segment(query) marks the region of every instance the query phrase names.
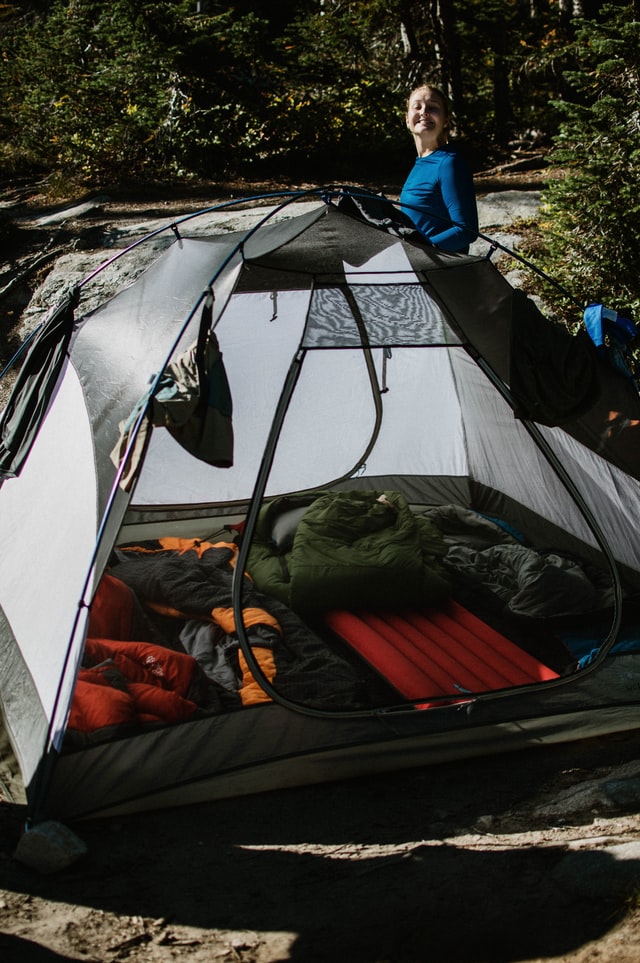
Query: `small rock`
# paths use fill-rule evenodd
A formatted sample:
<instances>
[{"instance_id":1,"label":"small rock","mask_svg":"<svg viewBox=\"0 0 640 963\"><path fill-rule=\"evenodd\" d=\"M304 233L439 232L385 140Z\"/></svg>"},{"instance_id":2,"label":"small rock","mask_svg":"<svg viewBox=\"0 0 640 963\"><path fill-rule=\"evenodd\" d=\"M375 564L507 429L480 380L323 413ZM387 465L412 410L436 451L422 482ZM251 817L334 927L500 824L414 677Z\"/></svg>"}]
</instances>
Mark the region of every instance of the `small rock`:
<instances>
[{"instance_id":1,"label":"small rock","mask_svg":"<svg viewBox=\"0 0 640 963\"><path fill-rule=\"evenodd\" d=\"M84 842L63 824L53 821L44 821L25 831L19 841L13 857L25 865L44 874L51 874L65 869L88 852Z\"/></svg>"},{"instance_id":2,"label":"small rock","mask_svg":"<svg viewBox=\"0 0 640 963\"><path fill-rule=\"evenodd\" d=\"M477 832L485 833L491 831L495 821L492 815L486 814L488 815L483 815L477 818L472 828Z\"/></svg>"},{"instance_id":3,"label":"small rock","mask_svg":"<svg viewBox=\"0 0 640 963\"><path fill-rule=\"evenodd\" d=\"M615 845L603 849L574 851L565 856L555 867L552 874L558 884L580 895L590 897L617 898L626 896L640 887L640 842L633 842Z\"/></svg>"},{"instance_id":4,"label":"small rock","mask_svg":"<svg viewBox=\"0 0 640 963\"><path fill-rule=\"evenodd\" d=\"M635 811L640 797L640 768L636 761L612 770L606 777L589 779L556 793L553 799L549 799L534 809L534 816L566 822L572 819L624 811Z\"/></svg>"},{"instance_id":5,"label":"small rock","mask_svg":"<svg viewBox=\"0 0 640 963\"><path fill-rule=\"evenodd\" d=\"M640 775L634 777L608 780L603 783L603 790L616 806L625 810L634 811L640 800Z\"/></svg>"}]
</instances>

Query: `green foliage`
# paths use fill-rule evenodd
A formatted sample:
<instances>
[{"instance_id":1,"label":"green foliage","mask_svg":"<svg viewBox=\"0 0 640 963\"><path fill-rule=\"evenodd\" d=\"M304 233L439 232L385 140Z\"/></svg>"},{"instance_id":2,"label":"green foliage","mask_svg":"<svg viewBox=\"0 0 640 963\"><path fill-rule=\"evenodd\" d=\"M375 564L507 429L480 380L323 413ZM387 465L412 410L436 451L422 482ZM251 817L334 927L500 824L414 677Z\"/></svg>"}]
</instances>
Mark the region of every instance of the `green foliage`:
<instances>
[{"instance_id":1,"label":"green foliage","mask_svg":"<svg viewBox=\"0 0 640 963\"><path fill-rule=\"evenodd\" d=\"M185 22L185 32L175 63L179 84L177 88L181 98L181 109L172 129L172 143L176 168L209 176L219 176L231 171L238 171L255 158L265 137L267 95L277 75L268 23L251 13L238 20L230 9L213 15L188 18Z\"/></svg>"},{"instance_id":2,"label":"green foliage","mask_svg":"<svg viewBox=\"0 0 640 963\"><path fill-rule=\"evenodd\" d=\"M195 172L218 176L249 161L264 134L265 90L273 73L268 24L250 12L238 20L231 9L205 16L194 16L195 4L189 0L138 3L133 0L54 0L46 17L36 17L9 37L0 71L1 124L13 150L48 169L63 169L69 177L92 181Z\"/></svg>"},{"instance_id":3,"label":"green foliage","mask_svg":"<svg viewBox=\"0 0 640 963\"><path fill-rule=\"evenodd\" d=\"M0 159L5 170L14 169L21 161L89 181L138 176L196 174L214 177L248 172L299 173L308 179L358 175L369 179L394 170L402 177L414 154L403 120L405 97L415 79L438 78L439 54L433 31L434 6L413 0L298 0L285 8L256 0L208 1L205 13L196 13L196 0L51 0L47 2L9 5L8 26L1 26L4 54L0 66L0 126L7 149ZM456 0L449 6L456 20L464 82L457 107L460 133L480 145L483 163L487 158L487 144L498 128L492 96L494 68L498 56L505 71L515 71L520 53L515 38L528 25L522 20L523 0L487 0L469 5ZM505 23L502 39L512 54L495 53L496 22ZM403 41L403 31L410 30L416 41L410 50Z\"/></svg>"},{"instance_id":4,"label":"green foliage","mask_svg":"<svg viewBox=\"0 0 640 963\"><path fill-rule=\"evenodd\" d=\"M389 19L389 5L377 0L366 3L345 3L329 1L311 4L291 20L279 42L282 55L279 72L266 102L266 120L263 145L265 153L291 169L298 168L308 178L340 174L340 169L362 171L361 176L372 177L402 142L403 147L410 147L400 117L403 98L397 95L393 64L398 55L399 36L395 22Z\"/></svg>"},{"instance_id":5,"label":"green foliage","mask_svg":"<svg viewBox=\"0 0 640 963\"><path fill-rule=\"evenodd\" d=\"M14 145L46 166L63 168L72 176L91 178L98 173L115 178L127 171L137 173L166 160L166 136L173 122L175 83L172 50L160 42L146 14L153 4L138 4L130 0L113 0L108 4L87 0L64 2L57 0L45 18L35 18L15 37L5 56L2 74L5 128L9 128Z\"/></svg>"},{"instance_id":6,"label":"green foliage","mask_svg":"<svg viewBox=\"0 0 640 963\"><path fill-rule=\"evenodd\" d=\"M551 160L563 175L551 181L543 194L543 228L546 252L541 261L546 270L582 302L601 302L616 310L640 318L640 250L638 246L640 158L640 23L634 17L632 3L605 6L602 21L584 21L571 47L571 56L577 67L565 76L575 92L575 101L557 103L562 119ZM552 290L546 293L562 309L564 303Z\"/></svg>"},{"instance_id":7,"label":"green foliage","mask_svg":"<svg viewBox=\"0 0 640 963\"><path fill-rule=\"evenodd\" d=\"M564 71L570 62L578 72L592 62L603 76L608 61L619 62L617 48L604 56L581 35L574 44L566 23L560 23L560 6L551 0L454 0L442 5L418 0L299 0L280 6L261 0L214 0L198 5L192 0L41 0L0 6L0 141L0 169L9 174L27 165L89 183L137 177L292 175L305 180L402 180L415 154L404 124L405 97L416 81L435 80L454 91L457 132L476 167L490 166L497 155L526 132L555 130L549 106L553 96L570 91ZM590 110L583 90L577 105Z\"/></svg>"}]
</instances>

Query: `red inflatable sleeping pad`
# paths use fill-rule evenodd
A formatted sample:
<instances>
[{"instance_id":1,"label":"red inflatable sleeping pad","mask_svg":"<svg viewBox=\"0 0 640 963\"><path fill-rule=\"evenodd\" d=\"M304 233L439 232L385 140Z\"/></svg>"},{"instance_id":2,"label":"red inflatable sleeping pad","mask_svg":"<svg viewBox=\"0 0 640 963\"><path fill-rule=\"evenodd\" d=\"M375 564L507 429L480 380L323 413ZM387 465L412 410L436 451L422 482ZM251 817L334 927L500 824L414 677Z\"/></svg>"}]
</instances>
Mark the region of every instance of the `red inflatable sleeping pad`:
<instances>
[{"instance_id":1,"label":"red inflatable sleeping pad","mask_svg":"<svg viewBox=\"0 0 640 963\"><path fill-rule=\"evenodd\" d=\"M445 608L394 612L352 612L344 610L332 610L324 615L327 625L356 651L402 695L410 700L423 700L430 697L463 695L513 687L558 678L557 673L526 652L457 603L450 601Z\"/></svg>"}]
</instances>

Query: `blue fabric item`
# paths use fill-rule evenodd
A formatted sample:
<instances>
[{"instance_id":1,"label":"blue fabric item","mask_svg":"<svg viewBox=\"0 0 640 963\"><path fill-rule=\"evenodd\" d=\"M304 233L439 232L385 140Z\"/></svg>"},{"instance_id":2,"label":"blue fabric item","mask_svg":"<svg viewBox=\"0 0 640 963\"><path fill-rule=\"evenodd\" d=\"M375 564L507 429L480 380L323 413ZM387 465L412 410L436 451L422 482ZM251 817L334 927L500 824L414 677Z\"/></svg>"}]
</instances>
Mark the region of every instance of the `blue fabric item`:
<instances>
[{"instance_id":1,"label":"blue fabric item","mask_svg":"<svg viewBox=\"0 0 640 963\"><path fill-rule=\"evenodd\" d=\"M625 654L640 654L640 639L630 639L625 641L620 641L614 644L608 655ZM597 656L600 650L598 647L590 651L587 655L581 658L578 662L578 668L584 668L592 663Z\"/></svg>"},{"instance_id":2,"label":"blue fabric item","mask_svg":"<svg viewBox=\"0 0 640 963\"><path fill-rule=\"evenodd\" d=\"M594 344L599 355L624 375L635 382L634 374L629 363L628 346L638 333L635 323L629 319L619 316L617 312L600 304L593 303L587 306L582 314L586 330Z\"/></svg>"},{"instance_id":3,"label":"blue fabric item","mask_svg":"<svg viewBox=\"0 0 640 963\"><path fill-rule=\"evenodd\" d=\"M596 347L603 347L606 335L612 336L626 345L637 335L636 325L630 320L619 316L617 312L607 308L601 304L590 304L584 311L584 323L590 336Z\"/></svg>"},{"instance_id":4,"label":"blue fabric item","mask_svg":"<svg viewBox=\"0 0 640 963\"><path fill-rule=\"evenodd\" d=\"M418 230L433 244L446 251L467 253L470 244L478 235L478 214L472 174L464 158L452 146L446 145L426 156L418 157L404 184L400 197L401 209L413 222Z\"/></svg>"},{"instance_id":5,"label":"blue fabric item","mask_svg":"<svg viewBox=\"0 0 640 963\"><path fill-rule=\"evenodd\" d=\"M600 651L601 643L610 628L609 618L595 618L588 628L577 628L573 630L565 630L559 633L563 642L578 660L578 667L583 668L592 663ZM619 631L617 639L609 653L611 655L626 653L631 654L640 654L640 624L633 620L626 625L622 625Z\"/></svg>"},{"instance_id":6,"label":"blue fabric item","mask_svg":"<svg viewBox=\"0 0 640 963\"><path fill-rule=\"evenodd\" d=\"M524 544L526 540L524 534L509 523L500 518L482 513L477 513L482 517L492 522L497 525L509 534L520 543Z\"/></svg>"}]
</instances>

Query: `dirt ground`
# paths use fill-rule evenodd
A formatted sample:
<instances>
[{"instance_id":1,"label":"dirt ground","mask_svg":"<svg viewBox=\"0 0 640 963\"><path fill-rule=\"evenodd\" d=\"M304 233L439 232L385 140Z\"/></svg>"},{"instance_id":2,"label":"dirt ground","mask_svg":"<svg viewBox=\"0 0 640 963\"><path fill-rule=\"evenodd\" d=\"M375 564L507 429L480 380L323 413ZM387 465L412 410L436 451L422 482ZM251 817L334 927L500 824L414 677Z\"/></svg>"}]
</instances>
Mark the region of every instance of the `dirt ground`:
<instances>
[{"instance_id":1,"label":"dirt ground","mask_svg":"<svg viewBox=\"0 0 640 963\"><path fill-rule=\"evenodd\" d=\"M178 809L73 825L89 853L61 874L42 875L18 862L13 855L20 830L20 812L0 805L0 959L5 963L36 963L59 960L204 963L214 961L329 963L492 963L552 960L579 963L635 963L640 957L640 732L340 783L282 791Z\"/></svg>"},{"instance_id":2,"label":"dirt ground","mask_svg":"<svg viewBox=\"0 0 640 963\"><path fill-rule=\"evenodd\" d=\"M0 802L0 963L52 963L56 961L155 963L281 963L492 963L554 961L581 963L636 963L640 958L640 727L638 732L421 769L71 826L87 846L88 854L61 873L44 876L14 858L24 819L21 809ZM10 346L12 329L48 267L47 250L55 256L105 232L103 222L89 221L84 235L71 225L37 234L7 226L0 275L3 343ZM158 200L115 198L101 213L107 220L159 211ZM19 186L7 198L5 209L20 211L43 201ZM197 209L202 198L175 199L180 209ZM535 187L535 177L524 185L508 180L506 187ZM498 186L487 178L487 191Z\"/></svg>"}]
</instances>

